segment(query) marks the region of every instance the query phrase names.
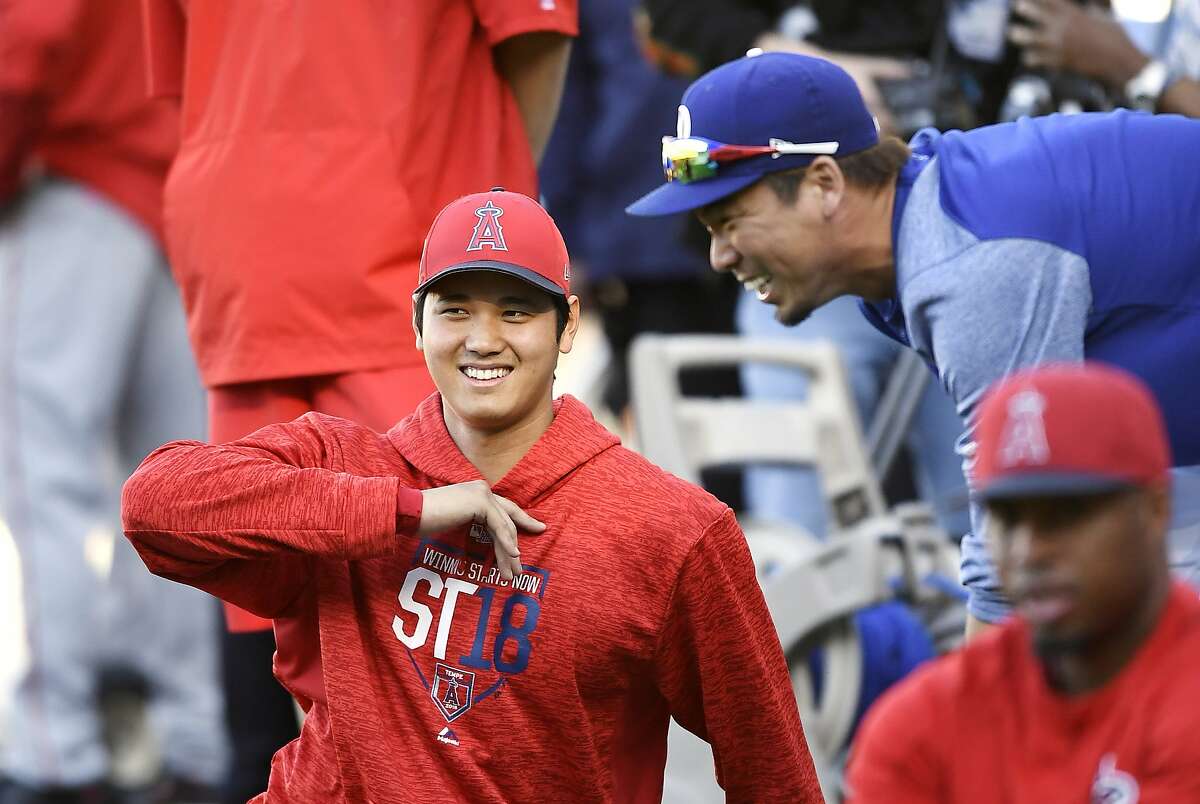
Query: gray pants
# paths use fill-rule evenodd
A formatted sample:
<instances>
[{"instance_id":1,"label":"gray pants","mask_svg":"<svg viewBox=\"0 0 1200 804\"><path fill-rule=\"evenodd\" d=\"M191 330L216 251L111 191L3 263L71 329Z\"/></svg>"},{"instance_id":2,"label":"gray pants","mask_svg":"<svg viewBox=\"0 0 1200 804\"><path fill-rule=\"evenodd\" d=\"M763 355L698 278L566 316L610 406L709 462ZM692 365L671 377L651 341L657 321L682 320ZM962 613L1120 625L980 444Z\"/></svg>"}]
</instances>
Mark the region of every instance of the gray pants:
<instances>
[{"instance_id":1,"label":"gray pants","mask_svg":"<svg viewBox=\"0 0 1200 804\"><path fill-rule=\"evenodd\" d=\"M110 202L68 179L47 179L36 185L0 223L0 516L12 534L19 558L29 662L18 682L3 743L3 772L26 785L79 785L104 777L109 769L95 697L98 668L113 661L140 670L152 684L150 711L167 766L176 773L212 784L220 780L226 760L217 654L217 616L214 602L201 592L151 576L119 531L119 491L124 478L151 449L170 439L204 437L204 399L188 344L180 301L158 246L145 230Z\"/></svg>"}]
</instances>

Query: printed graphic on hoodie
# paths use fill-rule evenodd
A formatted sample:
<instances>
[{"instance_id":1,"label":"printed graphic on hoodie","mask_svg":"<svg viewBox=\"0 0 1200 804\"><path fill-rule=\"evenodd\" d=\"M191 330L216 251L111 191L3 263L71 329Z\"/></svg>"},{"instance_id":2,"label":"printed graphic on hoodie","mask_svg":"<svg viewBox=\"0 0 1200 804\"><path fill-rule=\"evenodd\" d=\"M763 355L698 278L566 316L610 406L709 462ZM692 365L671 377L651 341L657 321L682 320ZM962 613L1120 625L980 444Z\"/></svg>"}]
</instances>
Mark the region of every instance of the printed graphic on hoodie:
<instances>
[{"instance_id":1,"label":"printed graphic on hoodie","mask_svg":"<svg viewBox=\"0 0 1200 804\"><path fill-rule=\"evenodd\" d=\"M524 572L509 581L502 580L494 562L490 535L481 527L473 525L465 549L459 544L434 538L421 541L398 595L400 611L393 617L392 630L407 651L416 676L430 696L430 702L450 724L503 689L512 677L521 674L528 667L533 651L532 635L536 631L549 572L536 566L523 564Z\"/></svg>"}]
</instances>

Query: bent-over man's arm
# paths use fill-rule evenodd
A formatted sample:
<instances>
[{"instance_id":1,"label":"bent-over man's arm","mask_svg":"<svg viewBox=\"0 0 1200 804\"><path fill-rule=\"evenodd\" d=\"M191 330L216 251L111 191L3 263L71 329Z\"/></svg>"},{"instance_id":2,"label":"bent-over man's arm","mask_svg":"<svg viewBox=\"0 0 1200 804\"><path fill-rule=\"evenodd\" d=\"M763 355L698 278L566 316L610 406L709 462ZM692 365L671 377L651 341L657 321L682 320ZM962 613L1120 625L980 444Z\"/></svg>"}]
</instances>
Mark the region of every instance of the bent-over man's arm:
<instances>
[{"instance_id":1,"label":"bent-over man's arm","mask_svg":"<svg viewBox=\"0 0 1200 804\"><path fill-rule=\"evenodd\" d=\"M950 394L967 428L958 445L968 483L974 452L973 430L976 409L986 390L996 381L1019 369L1053 362L1077 362L1083 359L1083 337L1092 300L1087 265L1080 257L1048 243L1020 238L980 241L948 261L928 268L902 289L902 299L913 341L934 358L943 385ZM970 592L969 614L986 623L995 623L1007 616L1009 608L1002 591L986 541L986 521L981 507L971 504L971 532L964 537L961 579Z\"/></svg>"}]
</instances>

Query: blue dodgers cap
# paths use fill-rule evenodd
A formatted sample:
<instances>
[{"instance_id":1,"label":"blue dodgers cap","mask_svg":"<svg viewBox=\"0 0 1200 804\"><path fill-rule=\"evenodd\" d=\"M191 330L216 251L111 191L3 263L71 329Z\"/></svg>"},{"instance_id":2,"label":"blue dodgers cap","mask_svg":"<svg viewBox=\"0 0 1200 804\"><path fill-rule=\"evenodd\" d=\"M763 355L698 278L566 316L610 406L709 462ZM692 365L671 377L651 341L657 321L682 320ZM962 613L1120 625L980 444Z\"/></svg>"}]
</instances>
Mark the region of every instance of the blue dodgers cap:
<instances>
[{"instance_id":1,"label":"blue dodgers cap","mask_svg":"<svg viewBox=\"0 0 1200 804\"><path fill-rule=\"evenodd\" d=\"M696 79L683 94L679 113L678 138L697 137L731 145L764 146L775 140L797 143L838 142L835 156L845 156L878 144L878 127L853 79L840 67L824 59L789 53L756 53L722 65ZM646 195L625 209L630 215L659 216L692 210L733 194L755 182L765 174L810 165L816 154L766 154L721 165L715 176L686 183L672 180Z\"/></svg>"}]
</instances>

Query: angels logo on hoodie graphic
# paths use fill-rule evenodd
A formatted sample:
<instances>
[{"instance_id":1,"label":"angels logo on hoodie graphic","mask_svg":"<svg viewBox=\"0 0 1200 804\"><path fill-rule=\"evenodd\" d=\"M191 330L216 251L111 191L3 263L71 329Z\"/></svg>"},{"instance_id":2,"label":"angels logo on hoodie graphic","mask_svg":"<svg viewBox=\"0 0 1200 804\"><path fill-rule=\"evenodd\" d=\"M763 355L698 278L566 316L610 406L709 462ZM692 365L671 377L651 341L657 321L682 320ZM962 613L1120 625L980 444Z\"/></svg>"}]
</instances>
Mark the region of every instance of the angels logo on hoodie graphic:
<instances>
[{"instance_id":1,"label":"angels logo on hoodie graphic","mask_svg":"<svg viewBox=\"0 0 1200 804\"><path fill-rule=\"evenodd\" d=\"M476 706L500 691L511 677L523 673L532 659L533 643L549 571L523 564L524 572L509 581L503 581L487 547L467 539L457 544L432 539L421 542L397 597L401 611L393 617L392 630L398 640L405 646L418 680L428 692L430 700L449 724Z\"/></svg>"},{"instance_id":2,"label":"angels logo on hoodie graphic","mask_svg":"<svg viewBox=\"0 0 1200 804\"><path fill-rule=\"evenodd\" d=\"M430 696L449 723L471 708L475 674L448 666L439 662L436 666Z\"/></svg>"}]
</instances>

